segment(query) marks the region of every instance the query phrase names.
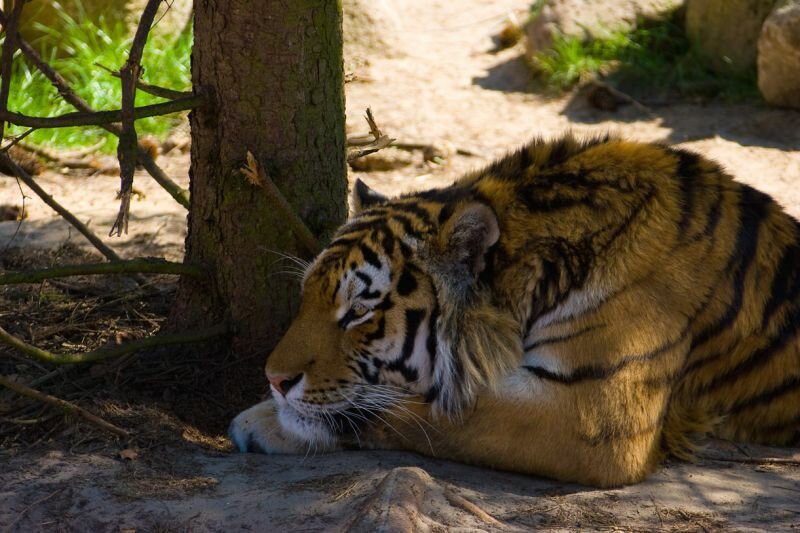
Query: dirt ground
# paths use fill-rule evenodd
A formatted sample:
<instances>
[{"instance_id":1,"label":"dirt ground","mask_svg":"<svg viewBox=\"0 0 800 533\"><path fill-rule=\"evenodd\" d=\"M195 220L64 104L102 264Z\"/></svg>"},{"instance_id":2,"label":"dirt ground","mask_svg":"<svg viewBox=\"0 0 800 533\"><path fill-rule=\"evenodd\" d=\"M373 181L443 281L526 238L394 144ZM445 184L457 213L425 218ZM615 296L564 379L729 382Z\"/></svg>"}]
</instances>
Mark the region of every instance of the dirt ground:
<instances>
[{"instance_id":1,"label":"dirt ground","mask_svg":"<svg viewBox=\"0 0 800 533\"><path fill-rule=\"evenodd\" d=\"M643 484L614 490L597 490L394 452L365 452L299 457L272 457L230 454L220 435L196 427L182 415L183 403L164 392L158 416L146 417L135 443L114 443L76 424L63 424L25 444L0 449L0 531L288 531L503 530L750 531L800 529L800 451L713 443L697 464L670 463ZM800 113L757 105L642 101L647 110L630 106L608 113L591 108L579 92L555 98L535 92L519 46L495 53L493 39L510 13L524 13L531 2L519 0L403 0L392 2L376 2L385 46L353 62L358 81L347 84L347 121L349 133L367 131L362 115L369 105L383 130L405 144L434 144L446 158L444 165L425 161L422 149L395 153L409 164L389 171L353 172L379 191L393 193L442 185L535 136L555 136L569 129L579 134L611 131L632 139L675 143L718 160L736 177L774 196L791 214L800 215ZM180 261L185 233L185 211L143 174L137 176L129 235L121 239L103 237L125 257L158 256ZM51 170L40 177L39 183L102 236L107 233L116 214L118 177ZM29 191L25 201L28 219L20 226L14 221L0 222L0 261L15 247L25 250L57 250L66 242L84 248L82 238ZM158 159L169 175L188 186L188 154L175 150ZM123 415L136 407L125 403L110 405L80 399L113 420L133 421ZM14 179L0 177L0 205L21 205L20 192ZM157 328L159 305L139 309L143 333ZM0 435L26 420L11 420L2 413L12 396L0 392ZM214 399L202 397L199 393L187 400L212 409ZM18 309L0 308L0 320L11 320ZM66 440L57 436L66 426L73 434ZM49 414L48 425L62 417Z\"/></svg>"}]
</instances>

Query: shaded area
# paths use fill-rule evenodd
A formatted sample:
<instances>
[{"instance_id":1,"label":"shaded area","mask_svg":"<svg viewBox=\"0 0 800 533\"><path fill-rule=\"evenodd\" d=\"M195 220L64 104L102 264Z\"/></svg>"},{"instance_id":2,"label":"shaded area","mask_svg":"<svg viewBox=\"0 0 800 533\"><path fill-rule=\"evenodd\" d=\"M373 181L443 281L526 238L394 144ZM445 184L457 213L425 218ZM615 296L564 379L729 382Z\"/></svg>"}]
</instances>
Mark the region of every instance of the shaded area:
<instances>
[{"instance_id":1,"label":"shaded area","mask_svg":"<svg viewBox=\"0 0 800 533\"><path fill-rule=\"evenodd\" d=\"M354 452L304 457L212 454L188 450L170 464L151 453L128 461L99 454L73 455L51 452L38 458L9 458L8 467L0 476L1 487L0 522L12 525L11 532L38 529L57 520L60 528L90 530L156 530L229 531L255 529L318 531L388 531L459 527L488 531L514 531L567 528L684 531L747 528L789 529L800 522L800 470L797 452L762 448L766 455L750 456L751 465L728 461L734 457L722 448L722 460L703 460L697 464L673 463L637 486L600 490L515 474L493 471L397 452ZM775 464L776 457L790 462Z\"/></svg>"}]
</instances>

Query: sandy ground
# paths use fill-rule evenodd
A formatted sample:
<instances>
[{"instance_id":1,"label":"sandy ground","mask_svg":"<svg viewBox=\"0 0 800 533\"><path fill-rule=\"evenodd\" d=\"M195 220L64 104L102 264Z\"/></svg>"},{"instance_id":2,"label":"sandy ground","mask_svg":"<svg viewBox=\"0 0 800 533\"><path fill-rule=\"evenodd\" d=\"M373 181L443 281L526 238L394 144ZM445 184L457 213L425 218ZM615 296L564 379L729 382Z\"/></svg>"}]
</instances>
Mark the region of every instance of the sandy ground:
<instances>
[{"instance_id":1,"label":"sandy ground","mask_svg":"<svg viewBox=\"0 0 800 533\"><path fill-rule=\"evenodd\" d=\"M530 477L491 471L400 453L353 453L301 458L228 455L172 450L126 462L110 454L76 454L65 451L41 451L14 457L0 456L0 531L248 531L429 530L523 530L537 527L555 530L593 529L682 531L800 529L800 458L796 450L761 449L716 445L711 456L695 464L669 464L644 484L615 490L593 490ZM441 0L401 0L380 3L392 47L384 54L373 53L357 72L363 81L347 85L348 130L355 133L366 130L361 114L370 105L383 131L406 143L431 143L473 151L477 156L452 155L444 166L424 162L420 151L412 152L413 164L397 170L357 174L377 189L389 193L441 185L536 135L554 136L568 129L581 133L612 131L633 139L673 142L710 156L725 165L734 176L775 196L796 217L800 210L800 113L751 105L685 104L651 106L649 113L629 106L611 114L589 108L578 94L549 99L533 92L519 47L492 54L492 38L509 12L524 12L530 2L515 0L445 2ZM125 256L156 255L179 260L185 235L185 212L143 174L134 185L144 195L133 202L129 236L122 239L105 238ZM47 173L38 181L101 235L107 234L117 210L118 179L112 176L78 177ZM18 230L15 222L0 222L0 251L17 231L12 245L53 247L68 239L81 244L81 238L29 192L28 218ZM184 186L188 183L188 155L170 154L159 159L171 175ZM20 193L13 179L0 177L0 204L20 204Z\"/></svg>"}]
</instances>

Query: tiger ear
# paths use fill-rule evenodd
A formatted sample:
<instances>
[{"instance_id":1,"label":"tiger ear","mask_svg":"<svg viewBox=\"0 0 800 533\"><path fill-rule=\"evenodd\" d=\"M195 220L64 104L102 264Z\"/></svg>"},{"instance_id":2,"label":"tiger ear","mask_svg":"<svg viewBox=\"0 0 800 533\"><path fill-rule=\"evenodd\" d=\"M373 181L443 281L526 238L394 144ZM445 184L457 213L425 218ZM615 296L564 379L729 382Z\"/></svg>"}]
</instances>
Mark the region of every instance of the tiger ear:
<instances>
[{"instance_id":1,"label":"tiger ear","mask_svg":"<svg viewBox=\"0 0 800 533\"><path fill-rule=\"evenodd\" d=\"M436 240L436 250L440 256L440 264L447 265L458 270L460 274L468 272L472 281L484 270L486 255L490 248L498 241L500 234L499 227L496 215L490 207L480 202L470 202L457 207L452 214L441 226Z\"/></svg>"},{"instance_id":2,"label":"tiger ear","mask_svg":"<svg viewBox=\"0 0 800 533\"><path fill-rule=\"evenodd\" d=\"M356 179L351 192L350 198L351 210L352 214L357 214L363 210L373 206L387 201L389 198L375 191L368 186L360 179Z\"/></svg>"}]
</instances>

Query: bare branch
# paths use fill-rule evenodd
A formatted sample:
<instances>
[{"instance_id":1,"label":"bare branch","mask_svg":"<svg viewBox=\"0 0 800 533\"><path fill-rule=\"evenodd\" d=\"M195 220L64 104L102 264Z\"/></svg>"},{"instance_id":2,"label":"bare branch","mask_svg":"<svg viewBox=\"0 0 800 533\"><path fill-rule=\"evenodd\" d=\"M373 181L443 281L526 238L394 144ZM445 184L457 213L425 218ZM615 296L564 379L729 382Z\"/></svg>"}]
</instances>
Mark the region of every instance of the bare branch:
<instances>
[{"instance_id":1,"label":"bare branch","mask_svg":"<svg viewBox=\"0 0 800 533\"><path fill-rule=\"evenodd\" d=\"M118 215L108 235L115 235L120 236L123 232L127 234L131 197L137 158L138 141L135 126L135 108L136 88L141 72L141 59L150 29L160 4L162 0L148 0L135 34L128 60L120 70L121 88L121 111L122 127L118 145L117 154L119 160L121 185L119 193L120 199L120 207Z\"/></svg>"},{"instance_id":2,"label":"bare branch","mask_svg":"<svg viewBox=\"0 0 800 533\"><path fill-rule=\"evenodd\" d=\"M36 50L24 40L19 38L19 47L32 64L58 89L59 93L67 102L80 111L88 113L94 112L90 105L74 92L67 80L45 62ZM140 162L157 183L163 187L173 198L186 208L189 209L189 193L168 177L156 163L144 146L140 144L138 156ZM121 130L117 124L101 124L99 126L116 136L121 135ZM0 11L0 25L6 25L6 20L1 8Z\"/></svg>"},{"instance_id":3,"label":"bare branch","mask_svg":"<svg viewBox=\"0 0 800 533\"><path fill-rule=\"evenodd\" d=\"M97 275L135 273L166 274L186 275L195 277L202 276L202 270L196 266L180 263L176 263L158 259L137 259L133 260L115 261L106 263L67 265L46 269L0 273L0 285L24 283L37 283L47 279L51 279L79 275Z\"/></svg>"},{"instance_id":4,"label":"bare branch","mask_svg":"<svg viewBox=\"0 0 800 533\"><path fill-rule=\"evenodd\" d=\"M41 392L11 380L4 376L0 376L0 386L3 386L23 396L57 407L69 414L77 416L97 427L103 430L122 438L128 438L131 433L113 424L70 402Z\"/></svg>"},{"instance_id":5,"label":"bare branch","mask_svg":"<svg viewBox=\"0 0 800 533\"><path fill-rule=\"evenodd\" d=\"M85 112L69 113L54 117L39 117L29 116L5 110L0 110L0 120L21 126L43 129L50 128L59 128L79 126L103 126L122 121L122 110L116 110ZM191 96L156 104L135 108L132 115L136 120L149 117L162 115L189 110L203 105L205 101L204 97L200 95Z\"/></svg>"},{"instance_id":6,"label":"bare branch","mask_svg":"<svg viewBox=\"0 0 800 533\"><path fill-rule=\"evenodd\" d=\"M35 347L12 335L0 326L0 342L16 350L31 359L51 364L62 365L90 363L118 357L143 349L178 344L183 344L207 341L225 335L228 331L228 327L223 324L201 329L175 333L161 334L129 342L124 344L104 347L84 353L70 354L58 354Z\"/></svg>"},{"instance_id":7,"label":"bare branch","mask_svg":"<svg viewBox=\"0 0 800 533\"><path fill-rule=\"evenodd\" d=\"M281 213L302 245L315 256L320 253L321 247L311 231L294 211L292 207L274 183L265 173L256 160L252 153L247 151L247 165L240 170L249 183L264 190L273 204Z\"/></svg>"},{"instance_id":8,"label":"bare branch","mask_svg":"<svg viewBox=\"0 0 800 533\"><path fill-rule=\"evenodd\" d=\"M0 148L0 152L6 152L25 138L36 130L36 128L30 128L19 135L15 137L4 147Z\"/></svg>"},{"instance_id":9,"label":"bare branch","mask_svg":"<svg viewBox=\"0 0 800 533\"><path fill-rule=\"evenodd\" d=\"M348 145L363 146L363 148L356 149L349 152L347 156L347 161L351 162L357 159L378 151L391 145L396 139L383 134L376 122L370 108L367 108L365 118L370 129L370 135L353 138L348 138ZM371 140L368 139L371 135Z\"/></svg>"},{"instance_id":10,"label":"bare branch","mask_svg":"<svg viewBox=\"0 0 800 533\"><path fill-rule=\"evenodd\" d=\"M17 43L19 38L17 31L17 26L25 0L17 0L13 2L14 8L6 26L6 36L2 48L2 62L0 66L0 107L0 112L6 112L10 90L13 62L13 57L18 45ZM5 123L0 122L0 139L2 139L4 134Z\"/></svg>"},{"instance_id":11,"label":"bare branch","mask_svg":"<svg viewBox=\"0 0 800 533\"><path fill-rule=\"evenodd\" d=\"M149 84L140 80L137 83L137 89L152 95L167 99L177 99L186 97L193 94L190 92L180 91ZM105 66L99 63L95 63L96 66L106 71L113 77L120 78L121 76L120 72Z\"/></svg>"},{"instance_id":12,"label":"bare branch","mask_svg":"<svg viewBox=\"0 0 800 533\"><path fill-rule=\"evenodd\" d=\"M0 162L12 171L15 176L19 179L43 200L48 205L78 230L85 237L107 258L112 261L121 261L120 257L110 248L106 245L90 230L69 211L62 206L41 188L32 177L15 162L4 153L0 153Z\"/></svg>"}]
</instances>

